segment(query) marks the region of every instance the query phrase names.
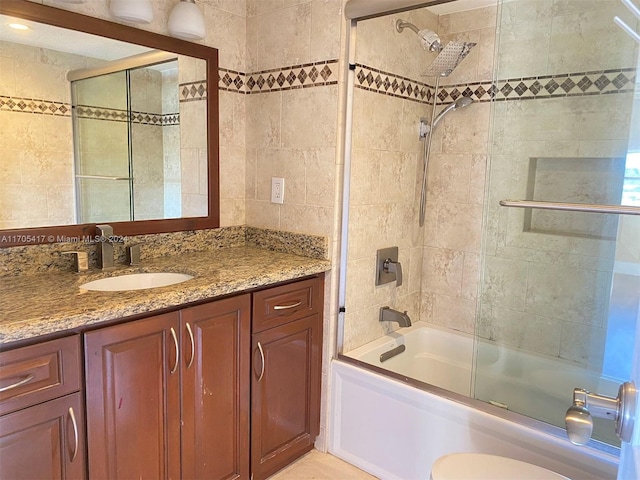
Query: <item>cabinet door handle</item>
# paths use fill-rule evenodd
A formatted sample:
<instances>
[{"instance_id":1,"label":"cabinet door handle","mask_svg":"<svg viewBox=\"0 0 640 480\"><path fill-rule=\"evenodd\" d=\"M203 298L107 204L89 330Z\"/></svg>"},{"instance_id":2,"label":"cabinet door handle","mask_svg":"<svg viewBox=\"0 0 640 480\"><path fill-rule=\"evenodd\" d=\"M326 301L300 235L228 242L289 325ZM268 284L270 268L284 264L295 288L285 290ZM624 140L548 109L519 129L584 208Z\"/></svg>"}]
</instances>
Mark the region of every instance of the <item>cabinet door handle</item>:
<instances>
[{"instance_id":1,"label":"cabinet door handle","mask_svg":"<svg viewBox=\"0 0 640 480\"><path fill-rule=\"evenodd\" d=\"M21 379L14 383L10 385L0 388L0 393L2 393L24 385L29 382L34 378L34 374L29 374L22 377L21 378Z\"/></svg>"},{"instance_id":2,"label":"cabinet door handle","mask_svg":"<svg viewBox=\"0 0 640 480\"><path fill-rule=\"evenodd\" d=\"M273 310L285 310L294 308L300 306L302 303L302 301L298 301L298 302L288 305L275 305L273 308Z\"/></svg>"},{"instance_id":3,"label":"cabinet door handle","mask_svg":"<svg viewBox=\"0 0 640 480\"><path fill-rule=\"evenodd\" d=\"M186 326L186 328L189 335L191 347L191 356L189 361L186 367L187 369L190 368L194 360L195 352L195 347L194 336L190 325L187 321Z\"/></svg>"},{"instance_id":4,"label":"cabinet door handle","mask_svg":"<svg viewBox=\"0 0 640 480\"><path fill-rule=\"evenodd\" d=\"M256 382L260 382L263 377L265 370L265 359L263 350L262 346L260 342L259 341L257 345L261 358L261 371L259 376Z\"/></svg>"},{"instance_id":5,"label":"cabinet door handle","mask_svg":"<svg viewBox=\"0 0 640 480\"><path fill-rule=\"evenodd\" d=\"M175 364L170 372L170 374L174 374L177 370L179 363L179 349L178 340L176 334L176 333L173 327L171 327L170 331L174 342L176 354L175 360Z\"/></svg>"},{"instance_id":6,"label":"cabinet door handle","mask_svg":"<svg viewBox=\"0 0 640 480\"><path fill-rule=\"evenodd\" d=\"M71 420L73 426L74 434L74 448L70 460L71 464L74 461L77 455L79 447L79 436L78 427L73 408L71 406L68 410L69 416Z\"/></svg>"}]
</instances>

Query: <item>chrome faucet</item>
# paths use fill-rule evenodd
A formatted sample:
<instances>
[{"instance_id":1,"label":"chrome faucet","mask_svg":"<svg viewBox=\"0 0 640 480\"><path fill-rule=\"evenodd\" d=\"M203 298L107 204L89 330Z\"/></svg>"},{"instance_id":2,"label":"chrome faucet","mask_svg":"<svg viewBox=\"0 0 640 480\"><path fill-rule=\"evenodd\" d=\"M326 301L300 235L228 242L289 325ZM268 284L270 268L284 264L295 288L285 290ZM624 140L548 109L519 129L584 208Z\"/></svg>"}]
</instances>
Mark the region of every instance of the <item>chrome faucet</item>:
<instances>
[{"instance_id":1,"label":"chrome faucet","mask_svg":"<svg viewBox=\"0 0 640 480\"><path fill-rule=\"evenodd\" d=\"M99 268L103 270L109 270L114 268L114 258L113 235L113 228L109 225L104 224L102 225L96 225L98 239L97 260Z\"/></svg>"},{"instance_id":2,"label":"chrome faucet","mask_svg":"<svg viewBox=\"0 0 640 480\"><path fill-rule=\"evenodd\" d=\"M380 308L379 322L385 321L396 322L402 327L407 327L411 326L411 321L406 311L403 313L399 311L392 309L387 306Z\"/></svg>"}]
</instances>

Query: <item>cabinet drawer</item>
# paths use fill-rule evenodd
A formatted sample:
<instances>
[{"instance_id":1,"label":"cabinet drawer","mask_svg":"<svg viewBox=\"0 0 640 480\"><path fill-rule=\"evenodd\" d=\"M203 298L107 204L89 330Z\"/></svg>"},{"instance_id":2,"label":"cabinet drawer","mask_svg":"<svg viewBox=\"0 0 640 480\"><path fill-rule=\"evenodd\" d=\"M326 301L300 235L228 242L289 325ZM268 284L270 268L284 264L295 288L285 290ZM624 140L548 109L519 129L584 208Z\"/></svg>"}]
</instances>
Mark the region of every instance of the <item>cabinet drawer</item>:
<instances>
[{"instance_id":1,"label":"cabinet drawer","mask_svg":"<svg viewBox=\"0 0 640 480\"><path fill-rule=\"evenodd\" d=\"M322 276L310 279L267 289L253 294L253 319L252 332L255 333L302 318L321 311L323 296L323 285Z\"/></svg>"},{"instance_id":2,"label":"cabinet drawer","mask_svg":"<svg viewBox=\"0 0 640 480\"><path fill-rule=\"evenodd\" d=\"M11 412L80 390L80 356L79 335L68 337L0 353L0 415Z\"/></svg>"}]
</instances>

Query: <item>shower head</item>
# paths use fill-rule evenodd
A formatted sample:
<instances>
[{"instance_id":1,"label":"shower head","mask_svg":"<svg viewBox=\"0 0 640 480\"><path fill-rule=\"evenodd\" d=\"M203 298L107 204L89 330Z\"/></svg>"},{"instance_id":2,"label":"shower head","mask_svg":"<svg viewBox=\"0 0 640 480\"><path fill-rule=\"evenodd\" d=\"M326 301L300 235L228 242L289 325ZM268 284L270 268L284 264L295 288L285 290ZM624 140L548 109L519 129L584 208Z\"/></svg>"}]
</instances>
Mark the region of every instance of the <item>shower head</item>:
<instances>
[{"instance_id":1,"label":"shower head","mask_svg":"<svg viewBox=\"0 0 640 480\"><path fill-rule=\"evenodd\" d=\"M449 76L461 61L465 58L476 43L455 41L443 46L441 41L437 34L431 30L427 29L419 30L416 26L411 23L398 19L396 22L396 30L401 33L405 28L409 28L419 36L422 45L425 50L439 53L435 60L429 66L423 76L441 76L445 77Z\"/></svg>"},{"instance_id":2,"label":"shower head","mask_svg":"<svg viewBox=\"0 0 640 480\"><path fill-rule=\"evenodd\" d=\"M439 122L443 117L451 111L460 108L464 108L472 104L475 101L471 98L462 96L453 102L448 105L434 118L433 123L431 127L433 129Z\"/></svg>"},{"instance_id":3,"label":"shower head","mask_svg":"<svg viewBox=\"0 0 640 480\"><path fill-rule=\"evenodd\" d=\"M396 22L396 29L400 34L406 28L408 28L417 34L424 49L433 52L440 52L443 48L442 44L438 36L434 31L427 29L420 30L414 25L399 19Z\"/></svg>"},{"instance_id":4,"label":"shower head","mask_svg":"<svg viewBox=\"0 0 640 480\"><path fill-rule=\"evenodd\" d=\"M477 43L465 42L453 41L455 42L450 42L442 49L437 57L429 66L423 76L438 76L445 77L449 76L462 60L468 55L470 51Z\"/></svg>"}]
</instances>

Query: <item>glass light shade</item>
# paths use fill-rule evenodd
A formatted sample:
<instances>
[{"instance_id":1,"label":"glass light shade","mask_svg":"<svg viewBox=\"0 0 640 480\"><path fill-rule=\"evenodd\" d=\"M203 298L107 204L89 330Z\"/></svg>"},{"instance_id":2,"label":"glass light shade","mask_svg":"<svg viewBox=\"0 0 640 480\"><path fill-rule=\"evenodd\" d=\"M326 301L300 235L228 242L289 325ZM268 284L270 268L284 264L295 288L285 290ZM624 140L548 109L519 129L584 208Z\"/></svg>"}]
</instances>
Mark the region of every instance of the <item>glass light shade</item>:
<instances>
[{"instance_id":1,"label":"glass light shade","mask_svg":"<svg viewBox=\"0 0 640 480\"><path fill-rule=\"evenodd\" d=\"M127 22L136 23L150 23L153 18L153 10L150 0L111 0L110 5L110 9L111 13L114 17Z\"/></svg>"},{"instance_id":2,"label":"glass light shade","mask_svg":"<svg viewBox=\"0 0 640 480\"><path fill-rule=\"evenodd\" d=\"M204 38L206 34L204 16L198 7L193 1L181 0L173 9L169 17L168 24L168 30L171 36L186 40L199 40Z\"/></svg>"}]
</instances>

